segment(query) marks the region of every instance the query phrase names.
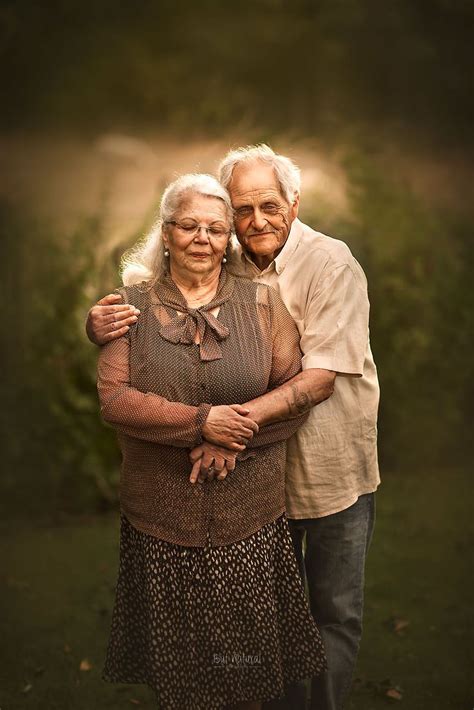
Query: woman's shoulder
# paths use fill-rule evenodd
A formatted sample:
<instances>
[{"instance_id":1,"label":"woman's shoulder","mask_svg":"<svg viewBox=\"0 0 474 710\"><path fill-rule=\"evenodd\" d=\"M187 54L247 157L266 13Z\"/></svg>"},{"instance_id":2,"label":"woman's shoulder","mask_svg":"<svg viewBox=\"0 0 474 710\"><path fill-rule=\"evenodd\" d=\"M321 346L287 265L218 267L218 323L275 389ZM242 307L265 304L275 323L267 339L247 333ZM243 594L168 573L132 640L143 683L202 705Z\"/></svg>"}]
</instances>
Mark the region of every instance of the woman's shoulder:
<instances>
[{"instance_id":1,"label":"woman's shoulder","mask_svg":"<svg viewBox=\"0 0 474 710\"><path fill-rule=\"evenodd\" d=\"M113 291L122 296L123 302L132 305L141 310L147 305L149 304L153 290L150 282L144 281L136 284L118 287Z\"/></svg>"},{"instance_id":2,"label":"woman's shoulder","mask_svg":"<svg viewBox=\"0 0 474 710\"><path fill-rule=\"evenodd\" d=\"M255 302L262 305L272 305L276 300L280 300L278 294L275 289L271 286L242 277L235 277L235 284L234 295L238 301L239 300Z\"/></svg>"}]
</instances>

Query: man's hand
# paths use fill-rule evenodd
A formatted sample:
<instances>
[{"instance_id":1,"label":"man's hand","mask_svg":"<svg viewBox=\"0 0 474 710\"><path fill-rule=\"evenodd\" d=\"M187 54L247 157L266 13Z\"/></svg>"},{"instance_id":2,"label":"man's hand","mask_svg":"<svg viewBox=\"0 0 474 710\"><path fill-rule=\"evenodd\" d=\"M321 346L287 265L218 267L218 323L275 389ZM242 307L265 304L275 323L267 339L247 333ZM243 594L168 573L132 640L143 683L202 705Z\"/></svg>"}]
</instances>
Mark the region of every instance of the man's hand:
<instances>
[{"instance_id":1,"label":"man's hand","mask_svg":"<svg viewBox=\"0 0 474 710\"><path fill-rule=\"evenodd\" d=\"M222 446L233 451L240 451L244 450L247 444L259 430L257 423L247 416L250 410L238 404L228 405L213 406L210 411L202 429L202 435L208 441L218 446Z\"/></svg>"},{"instance_id":2,"label":"man's hand","mask_svg":"<svg viewBox=\"0 0 474 710\"><path fill-rule=\"evenodd\" d=\"M224 480L228 473L234 470L237 453L232 452L225 448L216 446L206 441L200 445L191 450L189 457L193 465L190 477L190 481L193 485L197 482L201 483L206 480L211 480L215 477L219 480Z\"/></svg>"},{"instance_id":3,"label":"man's hand","mask_svg":"<svg viewBox=\"0 0 474 710\"><path fill-rule=\"evenodd\" d=\"M95 306L90 309L86 323L86 331L89 339L97 345L102 345L125 334L129 329L130 325L136 321L140 311L131 305L120 303L122 299L119 294L109 294L97 302Z\"/></svg>"}]
</instances>

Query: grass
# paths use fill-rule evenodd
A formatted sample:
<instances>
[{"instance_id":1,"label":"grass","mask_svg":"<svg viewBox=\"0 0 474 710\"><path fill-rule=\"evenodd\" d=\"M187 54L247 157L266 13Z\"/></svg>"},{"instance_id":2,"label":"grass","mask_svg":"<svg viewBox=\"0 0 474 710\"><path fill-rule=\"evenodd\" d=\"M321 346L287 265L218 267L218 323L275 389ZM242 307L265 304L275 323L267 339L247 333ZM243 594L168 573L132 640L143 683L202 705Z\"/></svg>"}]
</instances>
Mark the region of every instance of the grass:
<instances>
[{"instance_id":1,"label":"grass","mask_svg":"<svg viewBox=\"0 0 474 710\"><path fill-rule=\"evenodd\" d=\"M472 543L469 495L470 476L464 471L425 472L413 471L397 475L386 475L378 496L377 526L367 566L365 629L354 688L347 710L378 710L394 704L405 710L467 710L473 706L468 687L468 659L470 651L469 618L471 610L471 593L467 572ZM136 707L155 708L154 694L146 686L121 686L103 682L100 676L108 635L118 559L118 514L94 518L75 519L59 526L25 522L3 525L0 547L2 562L0 584L4 614L1 621L0 710L100 710ZM401 693L401 700L391 700L385 693L392 688ZM90 670L79 670L81 664Z\"/></svg>"},{"instance_id":2,"label":"grass","mask_svg":"<svg viewBox=\"0 0 474 710\"><path fill-rule=\"evenodd\" d=\"M402 696L399 705L407 710L465 710L473 707L474 693L468 687L469 656L471 649L469 627L472 622L472 594L469 579L469 565L472 546L472 527L469 495L471 478L466 471L449 471L423 474L415 470L410 474L386 476L378 497L378 511L375 535L368 559L364 634L350 710L378 710L387 706L386 689L399 686Z\"/></svg>"}]
</instances>

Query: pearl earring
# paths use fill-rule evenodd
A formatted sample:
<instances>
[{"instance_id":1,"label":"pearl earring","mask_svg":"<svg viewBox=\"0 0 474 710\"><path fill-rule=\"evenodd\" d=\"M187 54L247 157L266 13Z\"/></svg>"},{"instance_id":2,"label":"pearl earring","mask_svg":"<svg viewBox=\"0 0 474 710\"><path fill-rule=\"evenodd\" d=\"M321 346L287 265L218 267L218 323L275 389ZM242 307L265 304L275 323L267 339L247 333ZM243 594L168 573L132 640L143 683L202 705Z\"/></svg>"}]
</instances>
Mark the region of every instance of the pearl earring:
<instances>
[{"instance_id":1,"label":"pearl earring","mask_svg":"<svg viewBox=\"0 0 474 710\"><path fill-rule=\"evenodd\" d=\"M222 262L223 264L227 263L227 260L225 256L224 256L222 260Z\"/></svg>"},{"instance_id":2,"label":"pearl earring","mask_svg":"<svg viewBox=\"0 0 474 710\"><path fill-rule=\"evenodd\" d=\"M164 255L165 257L169 257L169 250L167 249L164 250Z\"/></svg>"}]
</instances>

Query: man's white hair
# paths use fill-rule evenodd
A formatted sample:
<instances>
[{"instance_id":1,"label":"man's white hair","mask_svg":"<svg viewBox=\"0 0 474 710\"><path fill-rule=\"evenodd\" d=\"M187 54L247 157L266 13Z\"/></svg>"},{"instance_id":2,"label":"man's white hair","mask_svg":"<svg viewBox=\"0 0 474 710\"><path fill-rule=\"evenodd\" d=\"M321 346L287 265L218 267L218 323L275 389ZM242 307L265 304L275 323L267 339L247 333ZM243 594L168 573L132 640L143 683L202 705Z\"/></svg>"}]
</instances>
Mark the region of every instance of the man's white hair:
<instances>
[{"instance_id":1,"label":"man's white hair","mask_svg":"<svg viewBox=\"0 0 474 710\"><path fill-rule=\"evenodd\" d=\"M245 163L249 163L260 162L273 168L275 176L279 184L281 193L290 205L292 204L297 194L299 194L301 181L299 168L292 160L282 155L275 153L266 143L243 147L229 151L220 164L218 168L218 176L222 185L228 190L232 179L233 172L236 166Z\"/></svg>"},{"instance_id":2,"label":"man's white hair","mask_svg":"<svg viewBox=\"0 0 474 710\"><path fill-rule=\"evenodd\" d=\"M226 210L226 218L230 229L233 229L233 211L228 193L214 176L203 174L192 174L184 175L176 179L165 189L160 203L159 214L149 233L133 248L123 255L121 265L121 274L124 285L129 286L145 281L151 286L166 273L167 267L162 232L168 221L172 220L184 199L192 193L220 199L224 203ZM228 262L233 258L233 247L230 240L226 256Z\"/></svg>"}]
</instances>

